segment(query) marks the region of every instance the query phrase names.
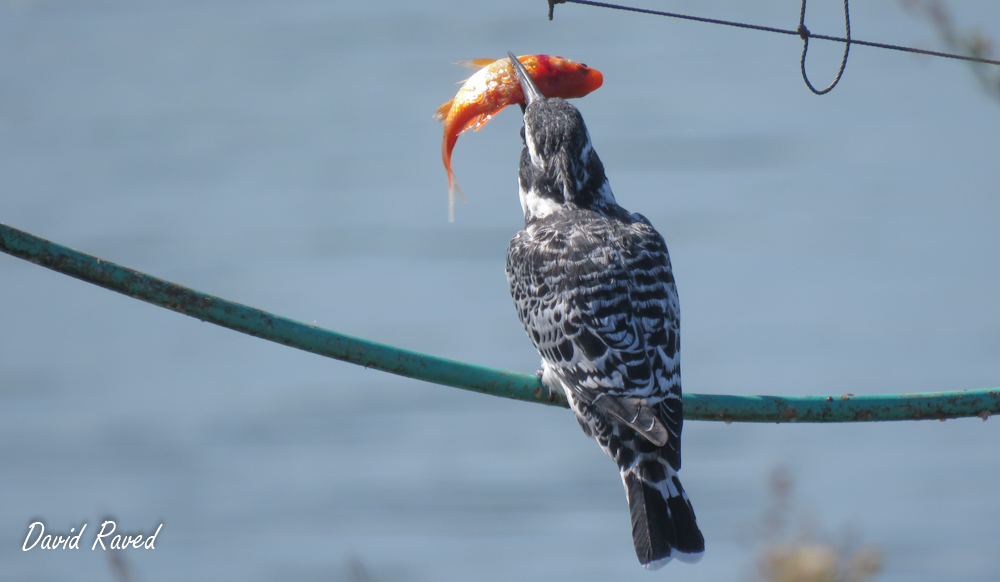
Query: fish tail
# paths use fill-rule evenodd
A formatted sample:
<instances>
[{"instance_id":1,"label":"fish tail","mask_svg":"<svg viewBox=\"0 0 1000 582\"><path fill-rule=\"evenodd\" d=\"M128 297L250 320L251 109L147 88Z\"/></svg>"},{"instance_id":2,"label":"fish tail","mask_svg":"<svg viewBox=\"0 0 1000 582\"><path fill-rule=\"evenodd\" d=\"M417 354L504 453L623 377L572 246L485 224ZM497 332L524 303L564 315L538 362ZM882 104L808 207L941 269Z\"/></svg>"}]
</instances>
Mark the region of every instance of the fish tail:
<instances>
[{"instance_id":1,"label":"fish tail","mask_svg":"<svg viewBox=\"0 0 1000 582\"><path fill-rule=\"evenodd\" d=\"M449 192L449 203L448 218L449 222L454 222L454 217L455 195L457 193L462 202L467 202L454 176L451 164L451 154L458 137L456 132L450 131L449 123L446 123L444 135L442 143L442 159L447 173Z\"/></svg>"},{"instance_id":2,"label":"fish tail","mask_svg":"<svg viewBox=\"0 0 1000 582\"><path fill-rule=\"evenodd\" d=\"M449 222L455 222L455 195L456 193L463 203L465 203L466 199L456 180L449 163L447 168L448 176L449 193L448 208L448 218Z\"/></svg>"},{"instance_id":3,"label":"fish tail","mask_svg":"<svg viewBox=\"0 0 1000 582\"><path fill-rule=\"evenodd\" d=\"M462 202L465 203L466 199L453 175L449 171L449 222L454 222L455 220L454 216L455 198L455 194L457 193Z\"/></svg>"}]
</instances>

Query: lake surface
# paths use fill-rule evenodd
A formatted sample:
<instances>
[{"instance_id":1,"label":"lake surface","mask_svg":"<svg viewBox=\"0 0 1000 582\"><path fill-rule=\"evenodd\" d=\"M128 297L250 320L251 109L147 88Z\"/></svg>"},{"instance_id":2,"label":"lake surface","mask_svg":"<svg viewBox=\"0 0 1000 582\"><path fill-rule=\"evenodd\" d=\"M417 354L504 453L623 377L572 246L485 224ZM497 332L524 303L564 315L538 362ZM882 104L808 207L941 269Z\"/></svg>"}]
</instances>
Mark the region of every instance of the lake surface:
<instances>
[{"instance_id":1,"label":"lake surface","mask_svg":"<svg viewBox=\"0 0 1000 582\"><path fill-rule=\"evenodd\" d=\"M449 225L439 126L430 116L469 73L452 61L514 53L556 53L601 69L606 86L578 102L621 205L650 217L670 246L683 311L684 385L687 392L749 394L865 394L989 388L1000 385L1000 163L1000 102L982 91L964 64L855 46L841 85L822 98L807 92L799 74L800 39L564 4L548 23L543 1L458 2L4 0L0 5L0 222L181 284L341 332L497 368L533 372L539 362L516 318L503 273L506 243L522 224L516 184L520 121L515 108L458 141L453 166L468 199ZM565 410L510 401L405 379L314 356L212 326L2 255L0 273L0 578L6 580L114 580L106 553L88 549L101 521L111 515L124 531L147 533L162 523L155 550L122 552L138 580L373 580L390 581L547 580L747 580L754 572L772 470L785 466L794 480L795 519L812 525L818 537L881 548L885 581L1000 581L1000 419L819 426L686 423L682 476L709 544L703 562L649 574L635 562L624 495L616 469ZM928 25L889 0L852 5L852 33L859 39L940 48ZM798 2L672 1L647 7L790 28L797 26ZM38 518L57 533L88 523L81 550L21 551L28 525ZM1000 38L1000 5L954 2L957 22ZM808 66L815 85L826 84L838 67L841 47L814 41ZM811 2L807 24L814 33L840 35L844 25L836 2Z\"/></svg>"}]
</instances>

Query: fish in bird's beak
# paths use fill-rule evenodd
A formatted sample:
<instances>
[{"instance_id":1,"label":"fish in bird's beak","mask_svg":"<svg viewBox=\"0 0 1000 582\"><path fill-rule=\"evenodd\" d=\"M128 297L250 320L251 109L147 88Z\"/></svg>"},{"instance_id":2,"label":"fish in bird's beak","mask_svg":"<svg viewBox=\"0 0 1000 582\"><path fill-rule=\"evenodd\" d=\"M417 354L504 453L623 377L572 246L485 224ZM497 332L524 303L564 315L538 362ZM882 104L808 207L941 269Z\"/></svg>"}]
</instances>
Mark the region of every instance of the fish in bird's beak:
<instances>
[{"instance_id":1,"label":"fish in bird's beak","mask_svg":"<svg viewBox=\"0 0 1000 582\"><path fill-rule=\"evenodd\" d=\"M468 130L478 130L508 105L517 104L524 114L526 96L529 102L543 100L547 97L566 99L582 97L599 88L603 82L603 75L597 70L562 57L547 55L524 55L509 61L502 59L474 59L457 63L478 70L463 84L454 97L438 107L433 117L444 124L441 150L443 164L448 176L449 204L449 220L454 220L454 202L456 193L464 200L451 167L451 156L459 135Z\"/></svg>"},{"instance_id":2,"label":"fish in bird's beak","mask_svg":"<svg viewBox=\"0 0 1000 582\"><path fill-rule=\"evenodd\" d=\"M509 60L517 75L525 98L524 106L526 107L534 102L546 100L544 96L538 88L520 61L508 50Z\"/></svg>"}]
</instances>

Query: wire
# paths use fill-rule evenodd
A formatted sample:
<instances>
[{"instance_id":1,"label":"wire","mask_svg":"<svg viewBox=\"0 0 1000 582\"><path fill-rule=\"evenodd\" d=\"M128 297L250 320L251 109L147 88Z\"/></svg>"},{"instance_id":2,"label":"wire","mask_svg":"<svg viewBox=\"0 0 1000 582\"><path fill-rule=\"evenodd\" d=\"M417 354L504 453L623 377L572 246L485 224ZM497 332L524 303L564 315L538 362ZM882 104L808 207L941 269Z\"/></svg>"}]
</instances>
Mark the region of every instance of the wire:
<instances>
[{"instance_id":1,"label":"wire","mask_svg":"<svg viewBox=\"0 0 1000 582\"><path fill-rule=\"evenodd\" d=\"M803 78L810 90L819 95L828 93L839 81L846 65L848 53L851 45L859 45L885 49L986 64L1000 65L1000 61L985 58L926 50L896 45L852 39L850 35L850 23L848 5L848 0L845 1L846 38L836 37L811 33L805 25L806 0L802 2L799 26L796 30L784 29L689 15L646 9L590 0L548 0L548 18L552 21L554 4L572 3L674 18L781 34L799 36L804 43L801 65ZM809 80L805 68L805 60L810 38L845 43L845 51L841 66L836 78L830 86L823 90L816 90Z\"/></svg>"},{"instance_id":2,"label":"wire","mask_svg":"<svg viewBox=\"0 0 1000 582\"><path fill-rule=\"evenodd\" d=\"M844 72L848 58L851 42L849 9L848 0L844 0L845 25L846 29L846 40L844 53L840 67L836 77L828 87L822 90L818 90L813 86L808 77L806 70L806 58L809 44L810 32L805 25L806 4L806 0L802 0L799 25L796 31L803 40L803 49L800 66L803 79L809 89L816 95L823 95L831 91L839 82Z\"/></svg>"},{"instance_id":3,"label":"wire","mask_svg":"<svg viewBox=\"0 0 1000 582\"><path fill-rule=\"evenodd\" d=\"M0 251L107 289L217 325L291 347L402 376L502 397L566 407L562 393L549 395L536 375L499 370L438 357L358 338L299 322L178 285L57 244L0 223ZM791 397L684 394L684 419L734 422L835 422L940 419L977 416L985 420L992 414L1000 414L1000 389L974 390L919 394L812 396Z\"/></svg>"}]
</instances>

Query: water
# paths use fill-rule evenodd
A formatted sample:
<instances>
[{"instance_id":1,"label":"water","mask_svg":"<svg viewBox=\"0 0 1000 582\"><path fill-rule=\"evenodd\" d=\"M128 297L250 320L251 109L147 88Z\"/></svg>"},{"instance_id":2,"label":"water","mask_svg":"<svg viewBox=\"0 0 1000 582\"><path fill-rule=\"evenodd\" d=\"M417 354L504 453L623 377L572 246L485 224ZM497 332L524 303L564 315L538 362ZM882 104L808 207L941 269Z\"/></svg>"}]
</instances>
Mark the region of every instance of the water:
<instances>
[{"instance_id":1,"label":"water","mask_svg":"<svg viewBox=\"0 0 1000 582\"><path fill-rule=\"evenodd\" d=\"M530 373L539 365L512 308L503 272L505 246L522 221L515 193L519 142L516 109L459 140L453 164L470 203L457 207L457 224L446 223L446 180L439 158L440 128L429 116L467 73L448 62L506 52L561 54L603 70L606 86L579 102L620 203L648 215L670 244L683 307L685 390L702 393L855 394L983 388L1000 385L1000 246L997 242L1000 104L981 91L964 65L856 47L841 85L824 98L808 93L797 74L800 40L563 4L548 23L543 2L131 2L38 0L0 3L0 221L191 287L346 333L475 363ZM566 412L406 380L240 336L2 255L0 262L0 576L5 580L112 580L105 553L89 551L20 551L29 523L38 518L60 533L88 522L85 543L108 515L129 533L164 524L155 550L124 552L139 580L342 580L357 560L378 580L645 580L669 575L694 580L745 580L752 570L771 468L786 465L795 478L796 504L828 533L880 546L887 565L881 580L1000 580L999 423L990 420L823 426L687 423L683 476L709 543L704 562L648 575L635 562L623 492L614 466ZM853 7L855 37L934 48L932 31L888 0ZM718 2L670 2L651 6L790 28L797 24L797 2ZM815 84L834 76L841 48L814 42L808 65ZM841 34L837 7L813 2L807 24L817 33ZM996 3L956 4L958 23L1000 23Z\"/></svg>"}]
</instances>

